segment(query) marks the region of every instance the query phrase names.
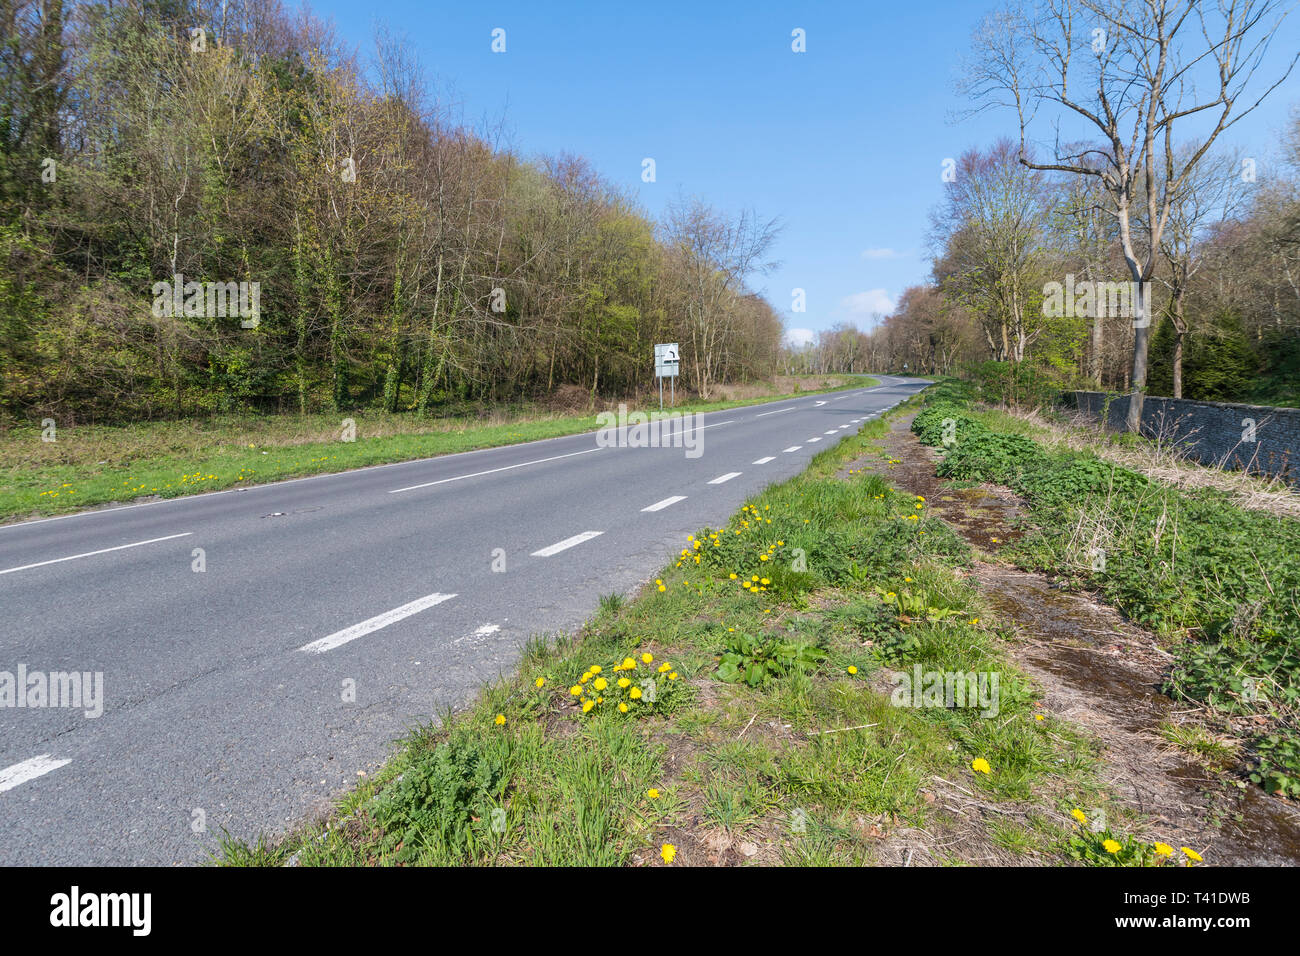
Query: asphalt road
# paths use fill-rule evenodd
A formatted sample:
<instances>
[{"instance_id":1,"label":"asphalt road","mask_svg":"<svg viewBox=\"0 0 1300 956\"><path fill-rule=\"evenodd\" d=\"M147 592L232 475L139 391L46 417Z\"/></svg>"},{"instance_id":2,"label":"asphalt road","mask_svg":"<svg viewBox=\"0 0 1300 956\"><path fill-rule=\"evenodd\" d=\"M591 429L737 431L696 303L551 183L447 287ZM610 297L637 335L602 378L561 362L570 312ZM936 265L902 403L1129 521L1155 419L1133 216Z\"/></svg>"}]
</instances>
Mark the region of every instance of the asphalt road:
<instances>
[{"instance_id":1,"label":"asphalt road","mask_svg":"<svg viewBox=\"0 0 1300 956\"><path fill-rule=\"evenodd\" d=\"M925 386L922 380L880 376L881 386L709 413L687 438L701 442L697 458L681 447L601 447L593 433L0 527L0 864L172 864L204 861L222 827L240 837L285 830L313 811L325 809L362 772L374 772L405 729L472 699L480 684L511 668L529 635L577 628L595 610L600 594L633 592L668 561L694 529L722 522L755 491L801 472L811 457ZM4 703L5 671L16 679L21 666L30 674L102 673L102 697L71 707L16 707Z\"/></svg>"}]
</instances>

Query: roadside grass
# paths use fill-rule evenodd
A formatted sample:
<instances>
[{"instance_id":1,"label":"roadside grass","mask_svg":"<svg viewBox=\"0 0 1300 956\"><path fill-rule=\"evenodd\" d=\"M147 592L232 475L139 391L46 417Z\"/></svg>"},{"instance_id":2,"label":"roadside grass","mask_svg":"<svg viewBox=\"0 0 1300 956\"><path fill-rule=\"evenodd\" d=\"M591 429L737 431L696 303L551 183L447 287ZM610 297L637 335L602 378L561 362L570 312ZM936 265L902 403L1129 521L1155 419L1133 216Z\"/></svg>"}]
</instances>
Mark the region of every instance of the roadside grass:
<instances>
[{"instance_id":1,"label":"roadside grass","mask_svg":"<svg viewBox=\"0 0 1300 956\"><path fill-rule=\"evenodd\" d=\"M42 429L28 425L0 430L0 521L62 514L97 505L169 498L223 489L546 439L597 429L596 414L560 414L526 406L436 419L366 410L333 414L246 416L220 416L208 419L138 423L124 426L59 426L52 441L42 441ZM676 412L705 412L879 384L867 376L828 376L815 381L821 387L784 394L763 394L728 401L694 402L677 405ZM351 420L355 441L345 441L345 420Z\"/></svg>"},{"instance_id":2,"label":"roadside grass","mask_svg":"<svg viewBox=\"0 0 1300 956\"><path fill-rule=\"evenodd\" d=\"M1248 774L1270 792L1300 797L1300 561L1300 519L1238 505L1230 493L1211 487L1173 486L1106 459L1087 446L1052 447L1035 440L1031 423L995 410L972 408L965 388L947 384L927 392L926 405L912 425L921 441L944 449L939 476L1006 485L1027 499L1033 526L1002 554L1023 567L1051 571L1076 586L1098 589L1129 618L1161 634L1175 657L1163 689L1173 698L1199 705L1210 723L1248 741ZM1205 757L1206 742L1183 731L1170 738Z\"/></svg>"},{"instance_id":3,"label":"roadside grass","mask_svg":"<svg viewBox=\"0 0 1300 956\"><path fill-rule=\"evenodd\" d=\"M803 474L757 494L723 526L692 534L659 576L628 602L606 599L580 634L533 638L523 650L517 671L484 688L467 710L411 732L382 771L342 798L335 812L276 843L223 841L215 860L226 865L618 865L719 864L856 865L880 861L896 842L917 839L938 863L1107 861L1106 833L1085 831L1071 813L1081 807L1104 807L1116 831L1139 822L1128 807L1105 792L1095 771L1099 745L1068 723L1038 712L1033 685L1000 651L1007 635L960 574L971 560L967 545L917 499L862 471L843 475L844 463L878 451L888 425L878 420L817 455ZM938 701L895 701L899 673L917 665L924 671L996 672L1000 679L996 711ZM960 829L962 853L933 835Z\"/></svg>"}]
</instances>

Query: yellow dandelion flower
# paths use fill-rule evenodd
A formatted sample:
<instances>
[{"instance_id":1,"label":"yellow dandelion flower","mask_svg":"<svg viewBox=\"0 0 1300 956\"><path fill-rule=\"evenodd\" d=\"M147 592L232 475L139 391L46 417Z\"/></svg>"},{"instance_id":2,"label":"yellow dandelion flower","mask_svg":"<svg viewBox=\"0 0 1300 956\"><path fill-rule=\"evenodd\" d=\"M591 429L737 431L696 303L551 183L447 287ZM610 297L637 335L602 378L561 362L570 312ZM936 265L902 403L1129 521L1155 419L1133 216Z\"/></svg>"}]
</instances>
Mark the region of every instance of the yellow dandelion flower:
<instances>
[{"instance_id":1,"label":"yellow dandelion flower","mask_svg":"<svg viewBox=\"0 0 1300 956\"><path fill-rule=\"evenodd\" d=\"M976 758L971 765L972 771L983 773L987 775L991 773L991 768L988 762L983 758Z\"/></svg>"},{"instance_id":2,"label":"yellow dandelion flower","mask_svg":"<svg viewBox=\"0 0 1300 956\"><path fill-rule=\"evenodd\" d=\"M1202 862L1203 860L1202 856L1198 853L1190 848L1185 846L1181 848L1182 852L1189 858L1187 859L1197 862Z\"/></svg>"},{"instance_id":3,"label":"yellow dandelion flower","mask_svg":"<svg viewBox=\"0 0 1300 956\"><path fill-rule=\"evenodd\" d=\"M495 718L495 722L497 726L502 726L506 724L506 717L502 714L498 714Z\"/></svg>"},{"instance_id":4,"label":"yellow dandelion flower","mask_svg":"<svg viewBox=\"0 0 1300 956\"><path fill-rule=\"evenodd\" d=\"M673 844L663 844L660 855L666 864L671 864L676 856L677 850Z\"/></svg>"},{"instance_id":5,"label":"yellow dandelion flower","mask_svg":"<svg viewBox=\"0 0 1300 956\"><path fill-rule=\"evenodd\" d=\"M1104 850L1113 855L1117 854L1121 848L1121 845L1116 841L1112 839L1106 839L1103 843Z\"/></svg>"}]
</instances>

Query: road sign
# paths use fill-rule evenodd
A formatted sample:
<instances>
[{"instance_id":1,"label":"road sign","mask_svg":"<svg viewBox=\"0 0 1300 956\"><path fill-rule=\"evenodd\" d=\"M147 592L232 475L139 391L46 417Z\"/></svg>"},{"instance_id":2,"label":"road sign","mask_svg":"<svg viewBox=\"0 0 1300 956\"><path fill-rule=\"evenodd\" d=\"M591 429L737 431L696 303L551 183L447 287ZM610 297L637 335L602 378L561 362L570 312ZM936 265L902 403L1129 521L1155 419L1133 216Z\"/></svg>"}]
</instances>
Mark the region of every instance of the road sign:
<instances>
[{"instance_id":1,"label":"road sign","mask_svg":"<svg viewBox=\"0 0 1300 956\"><path fill-rule=\"evenodd\" d=\"M655 344L655 375L660 378L667 377L677 377L680 363L678 343Z\"/></svg>"}]
</instances>

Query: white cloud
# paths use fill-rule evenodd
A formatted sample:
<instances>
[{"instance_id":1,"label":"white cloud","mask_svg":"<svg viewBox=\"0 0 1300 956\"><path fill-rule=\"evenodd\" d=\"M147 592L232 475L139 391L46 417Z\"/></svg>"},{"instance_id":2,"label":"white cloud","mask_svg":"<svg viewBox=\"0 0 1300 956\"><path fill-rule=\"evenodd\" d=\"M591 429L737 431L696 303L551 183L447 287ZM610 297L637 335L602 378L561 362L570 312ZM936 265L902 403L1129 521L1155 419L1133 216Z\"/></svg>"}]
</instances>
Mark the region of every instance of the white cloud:
<instances>
[{"instance_id":1,"label":"white cloud","mask_svg":"<svg viewBox=\"0 0 1300 956\"><path fill-rule=\"evenodd\" d=\"M871 248L864 250L861 254L861 258L870 260L883 259L890 259L899 257L901 254L891 248Z\"/></svg>"},{"instance_id":2,"label":"white cloud","mask_svg":"<svg viewBox=\"0 0 1300 956\"><path fill-rule=\"evenodd\" d=\"M848 313L851 319L856 320L862 319L869 320L876 314L887 315L894 311L896 304L894 298L890 296L886 290L878 288L862 292L855 293L841 300L840 308Z\"/></svg>"},{"instance_id":3,"label":"white cloud","mask_svg":"<svg viewBox=\"0 0 1300 956\"><path fill-rule=\"evenodd\" d=\"M804 328L795 328L786 330L785 337L785 343L790 347L798 349L803 347L813 342L816 337L816 333L812 330Z\"/></svg>"}]
</instances>

